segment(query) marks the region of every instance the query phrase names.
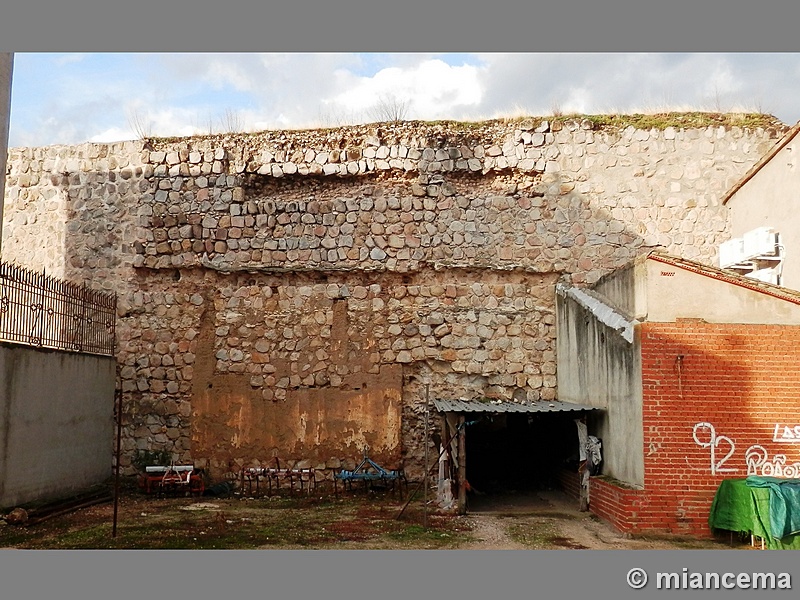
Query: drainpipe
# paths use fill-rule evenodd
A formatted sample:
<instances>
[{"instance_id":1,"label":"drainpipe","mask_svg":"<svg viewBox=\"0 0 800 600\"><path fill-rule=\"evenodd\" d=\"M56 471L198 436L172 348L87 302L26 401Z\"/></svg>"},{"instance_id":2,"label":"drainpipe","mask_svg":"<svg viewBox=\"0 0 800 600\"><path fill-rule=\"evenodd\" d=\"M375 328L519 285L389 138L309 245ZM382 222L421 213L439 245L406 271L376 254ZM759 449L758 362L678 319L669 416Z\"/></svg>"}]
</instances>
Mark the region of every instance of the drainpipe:
<instances>
[{"instance_id":1,"label":"drainpipe","mask_svg":"<svg viewBox=\"0 0 800 600\"><path fill-rule=\"evenodd\" d=\"M13 66L13 53L0 53L0 257L2 254L2 235L5 179L8 151L8 137L10 117L11 93L11 85Z\"/></svg>"}]
</instances>

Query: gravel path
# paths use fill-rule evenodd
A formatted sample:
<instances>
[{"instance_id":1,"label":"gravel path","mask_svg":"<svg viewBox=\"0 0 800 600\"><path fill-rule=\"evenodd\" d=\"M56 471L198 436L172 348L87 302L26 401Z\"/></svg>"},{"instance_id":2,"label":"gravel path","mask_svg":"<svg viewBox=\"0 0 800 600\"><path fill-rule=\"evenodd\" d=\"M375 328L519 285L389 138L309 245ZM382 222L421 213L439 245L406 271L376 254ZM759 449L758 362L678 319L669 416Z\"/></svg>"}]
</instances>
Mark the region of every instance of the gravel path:
<instances>
[{"instance_id":1,"label":"gravel path","mask_svg":"<svg viewBox=\"0 0 800 600\"><path fill-rule=\"evenodd\" d=\"M728 546L709 540L689 540L665 537L635 538L618 531L610 525L587 512L580 512L575 502L560 492L542 491L525 494L514 494L504 498L476 498L466 517L473 531L474 541L464 546L463 549L484 549L488 550L544 548L559 549L639 549L724 548ZM532 545L527 545L513 538L509 533L511 527Z\"/></svg>"},{"instance_id":2,"label":"gravel path","mask_svg":"<svg viewBox=\"0 0 800 600\"><path fill-rule=\"evenodd\" d=\"M467 515L467 520L472 529L472 534L476 540L467 545L463 546L463 549L498 550L513 549L525 549L525 546L513 540L508 534L506 525L501 518L487 514L474 513Z\"/></svg>"}]
</instances>

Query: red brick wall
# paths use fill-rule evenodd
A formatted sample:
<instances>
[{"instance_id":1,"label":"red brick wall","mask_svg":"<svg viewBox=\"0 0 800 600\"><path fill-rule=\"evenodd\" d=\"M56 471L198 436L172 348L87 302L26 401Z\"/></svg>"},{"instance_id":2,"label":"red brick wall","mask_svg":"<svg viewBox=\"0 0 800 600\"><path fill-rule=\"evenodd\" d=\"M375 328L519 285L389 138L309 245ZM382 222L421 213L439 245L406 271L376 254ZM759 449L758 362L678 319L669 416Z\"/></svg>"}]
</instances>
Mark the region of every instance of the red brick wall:
<instances>
[{"instance_id":1,"label":"red brick wall","mask_svg":"<svg viewBox=\"0 0 800 600\"><path fill-rule=\"evenodd\" d=\"M711 502L720 481L726 478L743 478L748 475L747 452L753 445L760 445L767 456L765 463L775 465L775 456L785 455L783 468L800 462L800 443L781 443L772 441L776 424L792 427L800 425L800 326L712 324L691 320L680 320L676 323L644 323L641 327L645 480L643 491L625 490L603 479L592 478L591 510L626 531L663 531L672 533L711 536L708 519ZM763 465L756 468L755 473L780 476L773 467L765 471ZM713 470L711 450L712 435L716 442ZM781 475L796 477L800 474L785 470Z\"/></svg>"},{"instance_id":2,"label":"red brick wall","mask_svg":"<svg viewBox=\"0 0 800 600\"><path fill-rule=\"evenodd\" d=\"M644 494L642 490L635 490L622 487L601 476L601 477L590 477L590 511L613 524L623 532L631 532L637 529L638 508L642 502Z\"/></svg>"},{"instance_id":3,"label":"red brick wall","mask_svg":"<svg viewBox=\"0 0 800 600\"><path fill-rule=\"evenodd\" d=\"M562 489L567 495L576 500L580 500L580 475L575 471L570 471L563 469L557 473L557 479Z\"/></svg>"}]
</instances>

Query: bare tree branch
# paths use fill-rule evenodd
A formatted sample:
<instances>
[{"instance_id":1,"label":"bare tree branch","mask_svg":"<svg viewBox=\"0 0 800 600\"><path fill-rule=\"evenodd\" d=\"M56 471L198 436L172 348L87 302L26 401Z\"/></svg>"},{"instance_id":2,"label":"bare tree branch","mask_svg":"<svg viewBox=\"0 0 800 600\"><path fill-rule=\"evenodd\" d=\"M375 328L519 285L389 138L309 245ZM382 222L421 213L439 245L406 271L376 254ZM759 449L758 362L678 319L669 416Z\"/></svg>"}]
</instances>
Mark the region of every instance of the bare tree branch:
<instances>
[{"instance_id":1,"label":"bare tree branch","mask_svg":"<svg viewBox=\"0 0 800 600\"><path fill-rule=\"evenodd\" d=\"M224 133L235 133L242 132L244 128L244 121L240 111L229 108L226 108L223 115L220 117L221 129Z\"/></svg>"},{"instance_id":2,"label":"bare tree branch","mask_svg":"<svg viewBox=\"0 0 800 600\"><path fill-rule=\"evenodd\" d=\"M137 137L137 138L141 140L152 137L153 131L153 124L147 112L137 108L127 109L127 119L128 125Z\"/></svg>"},{"instance_id":3,"label":"bare tree branch","mask_svg":"<svg viewBox=\"0 0 800 600\"><path fill-rule=\"evenodd\" d=\"M370 118L379 122L399 122L406 119L410 105L410 100L402 100L393 95L380 96L377 102L367 112Z\"/></svg>"}]
</instances>

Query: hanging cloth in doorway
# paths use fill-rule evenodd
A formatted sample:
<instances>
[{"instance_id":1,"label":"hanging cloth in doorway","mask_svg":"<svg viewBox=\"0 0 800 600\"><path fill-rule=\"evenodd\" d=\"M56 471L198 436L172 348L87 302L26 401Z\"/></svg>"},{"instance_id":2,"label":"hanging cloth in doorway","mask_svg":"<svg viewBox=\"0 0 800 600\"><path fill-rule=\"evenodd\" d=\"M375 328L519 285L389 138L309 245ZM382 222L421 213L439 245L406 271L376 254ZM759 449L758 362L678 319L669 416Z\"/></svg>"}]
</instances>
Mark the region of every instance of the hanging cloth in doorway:
<instances>
[{"instance_id":1,"label":"hanging cloth in doorway","mask_svg":"<svg viewBox=\"0 0 800 600\"><path fill-rule=\"evenodd\" d=\"M448 510L452 508L454 503L454 497L452 491L452 479L449 478L447 457L444 446L440 446L440 451L438 475L438 484L437 491L438 493L439 507L443 509Z\"/></svg>"},{"instance_id":2,"label":"hanging cloth in doorway","mask_svg":"<svg viewBox=\"0 0 800 600\"><path fill-rule=\"evenodd\" d=\"M587 460L587 444L588 440L587 431L587 427L585 423L581 420L575 419L576 426L577 426L579 442L579 460L582 462Z\"/></svg>"},{"instance_id":3,"label":"hanging cloth in doorway","mask_svg":"<svg viewBox=\"0 0 800 600\"><path fill-rule=\"evenodd\" d=\"M602 444L601 440L595 436L590 435L587 440L586 447L586 451L588 455L588 459L587 460L589 473L592 475L596 475L600 473L602 460L602 456L601 452Z\"/></svg>"}]
</instances>

